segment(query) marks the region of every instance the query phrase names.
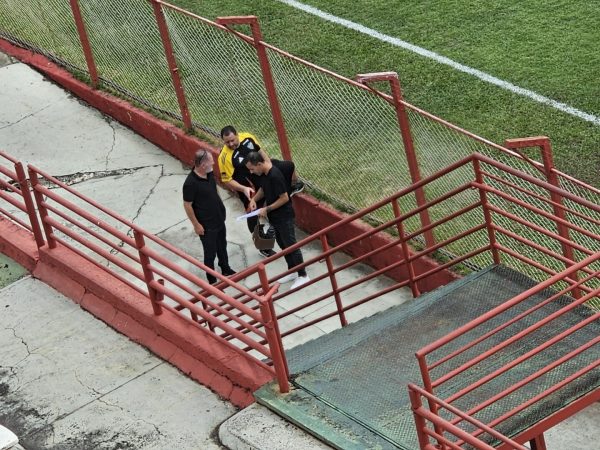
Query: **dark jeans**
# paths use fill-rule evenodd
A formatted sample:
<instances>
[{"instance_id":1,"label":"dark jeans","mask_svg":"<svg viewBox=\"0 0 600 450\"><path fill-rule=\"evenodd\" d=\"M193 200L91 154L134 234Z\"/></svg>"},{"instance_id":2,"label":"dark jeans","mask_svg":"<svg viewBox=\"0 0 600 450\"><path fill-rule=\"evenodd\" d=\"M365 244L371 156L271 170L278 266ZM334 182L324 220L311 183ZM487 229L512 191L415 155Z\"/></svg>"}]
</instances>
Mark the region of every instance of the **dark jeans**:
<instances>
[{"instance_id":1,"label":"dark jeans","mask_svg":"<svg viewBox=\"0 0 600 450\"><path fill-rule=\"evenodd\" d=\"M254 216L247 219L247 225L250 232L252 234L258 222L258 216ZM238 196L242 202L245 210L247 211L249 203L248 198L242 193L238 191ZM259 209L264 206L264 199L257 202L257 208Z\"/></svg>"},{"instance_id":2,"label":"dark jeans","mask_svg":"<svg viewBox=\"0 0 600 450\"><path fill-rule=\"evenodd\" d=\"M228 259L226 233L226 228L224 225L219 229L205 229L204 235L199 236L202 243L204 254L204 264L214 270L214 265L215 257L218 257L220 267L222 271L230 269ZM215 277L207 273L207 278L210 283L216 281Z\"/></svg>"},{"instance_id":3,"label":"dark jeans","mask_svg":"<svg viewBox=\"0 0 600 450\"><path fill-rule=\"evenodd\" d=\"M297 242L295 237L294 218L292 217L288 219L280 219L274 222L270 222L275 229L275 237L277 243L282 250L291 246ZM284 256L289 269L303 263L303 257L300 250L296 248L296 250ZM298 276L307 276L305 268L303 268L298 270Z\"/></svg>"}]
</instances>

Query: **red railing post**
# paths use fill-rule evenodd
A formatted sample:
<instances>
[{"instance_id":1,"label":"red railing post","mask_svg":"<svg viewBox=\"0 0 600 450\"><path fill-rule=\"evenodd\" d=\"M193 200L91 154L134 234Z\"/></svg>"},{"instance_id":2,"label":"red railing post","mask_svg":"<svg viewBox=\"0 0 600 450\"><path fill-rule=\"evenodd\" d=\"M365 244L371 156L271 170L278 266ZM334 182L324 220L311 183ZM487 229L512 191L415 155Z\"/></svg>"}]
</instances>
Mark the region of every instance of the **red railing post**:
<instances>
[{"instance_id":1,"label":"red railing post","mask_svg":"<svg viewBox=\"0 0 600 450\"><path fill-rule=\"evenodd\" d=\"M262 40L263 39L257 16L232 16L230 17L218 17L216 22L226 27L232 24L250 25L253 40L257 53L265 87L276 131L281 153L285 160L292 160L291 152L283 118L270 65L266 49Z\"/></svg>"},{"instance_id":2,"label":"red railing post","mask_svg":"<svg viewBox=\"0 0 600 450\"><path fill-rule=\"evenodd\" d=\"M542 433L530 441L530 446L531 450L546 450L546 446L545 439L543 433Z\"/></svg>"},{"instance_id":3,"label":"red railing post","mask_svg":"<svg viewBox=\"0 0 600 450\"><path fill-rule=\"evenodd\" d=\"M38 191L37 187L40 183L36 172L29 167L28 169L31 186L38 209L40 217L46 238L46 242L47 242L50 249L56 248L56 241L53 235L53 229L48 222L48 211L44 204L44 199L42 194Z\"/></svg>"},{"instance_id":4,"label":"red railing post","mask_svg":"<svg viewBox=\"0 0 600 450\"><path fill-rule=\"evenodd\" d=\"M145 243L144 237L142 233L135 229L133 230L136 246L138 251L143 272L148 291L149 297L152 304L154 315L162 315L162 308L160 304L162 297L152 285L154 278L152 270L150 268L150 260L144 251Z\"/></svg>"},{"instance_id":5,"label":"red railing post","mask_svg":"<svg viewBox=\"0 0 600 450\"><path fill-rule=\"evenodd\" d=\"M327 255L325 259L330 280L340 321L342 327L347 325L347 320L344 312L336 276L335 276L333 264L332 260L331 255ZM329 246L326 235L322 234L320 238L323 250L325 252L329 251Z\"/></svg>"},{"instance_id":6,"label":"red railing post","mask_svg":"<svg viewBox=\"0 0 600 450\"><path fill-rule=\"evenodd\" d=\"M411 258L411 251L404 237L405 236L403 221L398 221L396 225L399 237L399 239L406 263L407 270L409 275L409 285L411 289L413 297L416 298L420 296L420 291L415 280L416 276L413 264ZM397 220L401 215L401 210L396 197L392 202L393 212Z\"/></svg>"},{"instance_id":7,"label":"red railing post","mask_svg":"<svg viewBox=\"0 0 600 450\"><path fill-rule=\"evenodd\" d=\"M176 94L184 126L185 131L192 131L192 122L183 87L172 45L170 38L169 32L162 7L162 3L158 0L148 0L151 2L159 31L172 81Z\"/></svg>"},{"instance_id":8,"label":"red railing post","mask_svg":"<svg viewBox=\"0 0 600 450\"><path fill-rule=\"evenodd\" d=\"M426 355L421 355L419 350L416 355L422 377L424 389L429 393L433 395L435 394L433 388L433 387L426 360ZM429 409L434 415L439 415L439 409L438 405L432 398L428 398ZM434 428L435 432L441 435L443 432L439 426L434 424ZM446 448L444 444L440 442L440 448L444 449Z\"/></svg>"},{"instance_id":9,"label":"red railing post","mask_svg":"<svg viewBox=\"0 0 600 450\"><path fill-rule=\"evenodd\" d=\"M45 245L45 243L39 223L33 200L31 194L28 180L26 178L24 169L21 162L14 162L14 168L26 208L32 230L38 249Z\"/></svg>"},{"instance_id":10,"label":"red railing post","mask_svg":"<svg viewBox=\"0 0 600 450\"><path fill-rule=\"evenodd\" d=\"M280 332L276 314L274 308L272 296L277 290L279 286L276 282L270 290L264 264L258 265L258 271L262 289L262 295L259 302L259 306L266 335L276 376L279 384L280 392L285 393L289 392L289 370L286 359Z\"/></svg>"},{"instance_id":11,"label":"red railing post","mask_svg":"<svg viewBox=\"0 0 600 450\"><path fill-rule=\"evenodd\" d=\"M95 90L98 86L99 80L91 46L88 37L78 0L70 0L70 4L76 26L84 54L86 62L92 85Z\"/></svg>"},{"instance_id":12,"label":"red railing post","mask_svg":"<svg viewBox=\"0 0 600 450\"><path fill-rule=\"evenodd\" d=\"M539 136L535 137L510 139L505 140L504 146L510 149L516 149L539 146L547 182L558 188L561 188L559 179L556 173L553 160L553 156L549 138L545 136ZM550 192L550 197L553 203L553 214L559 219L568 222L563 206L563 198L558 192ZM570 264L565 262L566 269L576 262L574 255L573 248L565 242L561 242L561 246L564 257L573 263ZM570 241L570 229L558 220L556 222L558 234L563 238ZM581 297L581 290L576 287L573 291L573 295L576 299ZM574 281L578 281L578 274L574 273Z\"/></svg>"},{"instance_id":13,"label":"red railing post","mask_svg":"<svg viewBox=\"0 0 600 450\"><path fill-rule=\"evenodd\" d=\"M393 72L361 74L356 76L356 81L364 84L371 88L369 83L385 81L390 84L393 103L395 109L405 151L412 184L421 180L420 168L414 147L408 114L404 105L399 79L397 73ZM417 206L422 206L426 204L426 197L423 188L419 187L415 192ZM435 237L431 229L424 232L425 243L427 247L431 247L435 245ZM431 222L428 210L425 209L419 213L422 227L428 227Z\"/></svg>"},{"instance_id":14,"label":"red railing post","mask_svg":"<svg viewBox=\"0 0 600 450\"><path fill-rule=\"evenodd\" d=\"M425 419L420 415L418 411L423 407L420 394L417 392L412 390L410 386L408 388L411 405L415 422L418 440L420 448L422 450L426 449L430 444L429 437L424 431L427 427Z\"/></svg>"},{"instance_id":15,"label":"red railing post","mask_svg":"<svg viewBox=\"0 0 600 450\"><path fill-rule=\"evenodd\" d=\"M501 261L497 246L495 232L493 225L492 216L489 207L486 190L479 188L480 201L482 206L489 241L493 259L495 264L500 264ZM473 164L475 175L477 183L484 185L485 183L481 169L479 160L474 159Z\"/></svg>"}]
</instances>

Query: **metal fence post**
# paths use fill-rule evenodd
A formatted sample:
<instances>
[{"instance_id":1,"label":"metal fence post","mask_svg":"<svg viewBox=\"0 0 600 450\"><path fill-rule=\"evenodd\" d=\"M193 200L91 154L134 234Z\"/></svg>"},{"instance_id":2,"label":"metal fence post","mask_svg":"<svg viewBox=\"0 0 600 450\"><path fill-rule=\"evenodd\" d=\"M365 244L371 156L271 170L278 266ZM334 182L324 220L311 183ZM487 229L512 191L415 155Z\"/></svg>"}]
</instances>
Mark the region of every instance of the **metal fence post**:
<instances>
[{"instance_id":1,"label":"metal fence post","mask_svg":"<svg viewBox=\"0 0 600 450\"><path fill-rule=\"evenodd\" d=\"M53 235L53 229L47 220L49 216L47 209L44 204L44 199L42 194L37 189L37 187L40 183L36 172L30 167L28 169L31 185L38 209L40 217L48 245L51 250L57 247L56 241Z\"/></svg>"},{"instance_id":2,"label":"metal fence post","mask_svg":"<svg viewBox=\"0 0 600 450\"><path fill-rule=\"evenodd\" d=\"M264 263L258 266L258 271L262 289L262 296L259 302L259 306L267 339L271 353L271 357L281 393L285 393L289 392L289 370L286 359L280 332L276 314L274 308L272 296L274 292L278 289L279 284L275 283L273 287L269 290L268 278L266 274Z\"/></svg>"},{"instance_id":3,"label":"metal fence post","mask_svg":"<svg viewBox=\"0 0 600 450\"><path fill-rule=\"evenodd\" d=\"M133 230L134 238L139 255L142 268L150 299L152 304L154 315L162 315L162 308L160 303L162 299L162 295L159 295L156 289L152 285L154 278L152 270L150 268L150 260L144 251L145 241L142 233L135 229Z\"/></svg>"},{"instance_id":4,"label":"metal fence post","mask_svg":"<svg viewBox=\"0 0 600 450\"><path fill-rule=\"evenodd\" d=\"M335 276L333 264L332 260L331 255L325 257L328 272L334 296L340 322L342 327L347 326L347 320L344 312L336 276ZM329 251L329 246L326 235L322 234L320 238L323 250L325 252Z\"/></svg>"},{"instance_id":5,"label":"metal fence post","mask_svg":"<svg viewBox=\"0 0 600 450\"><path fill-rule=\"evenodd\" d=\"M489 204L486 191L480 187L479 189L480 201L482 206L491 250L494 263L499 265L501 262L500 257L496 243L495 230L494 232L492 217L491 213L489 209ZM474 157L473 164L476 181L480 184L485 184L482 173L479 160Z\"/></svg>"},{"instance_id":6,"label":"metal fence post","mask_svg":"<svg viewBox=\"0 0 600 450\"><path fill-rule=\"evenodd\" d=\"M418 160L415 152L409 120L403 100L398 75L394 72L384 72L380 73L358 74L355 80L370 87L370 83L379 82L389 82L393 101L393 105L395 109L405 151L409 170L412 182L415 183L421 180L421 177ZM419 187L415 192L417 206L421 207L426 204L426 197L423 188ZM428 209L425 209L419 213L422 227L428 227L431 223ZM427 248L435 245L435 238L432 230L428 230L423 233Z\"/></svg>"},{"instance_id":7,"label":"metal fence post","mask_svg":"<svg viewBox=\"0 0 600 450\"><path fill-rule=\"evenodd\" d=\"M559 179L556 173L553 160L553 156L549 138L545 136L538 136L536 137L509 139L505 140L504 147L511 149L518 149L530 147L538 147L541 153L546 179L549 183L558 188L561 188ZM560 221L568 221L563 206L563 197L558 193L554 192L550 192L550 197L553 203L552 207L555 217L561 220L556 221L557 230L559 235L566 240L571 241L569 228ZM561 247L564 257L573 263L570 264L565 262L565 267L568 268L573 264L577 262L575 259L573 249L568 243L561 242ZM576 298L580 298L581 292L579 288L575 288L572 295ZM573 273L573 279L576 283L579 278L577 273Z\"/></svg>"},{"instance_id":8,"label":"metal fence post","mask_svg":"<svg viewBox=\"0 0 600 450\"><path fill-rule=\"evenodd\" d=\"M162 7L162 3L158 0L148 0L151 2L159 31L172 81L176 94L184 126L185 131L192 131L192 122L183 87L172 45L167 24Z\"/></svg>"},{"instance_id":9,"label":"metal fence post","mask_svg":"<svg viewBox=\"0 0 600 450\"><path fill-rule=\"evenodd\" d=\"M24 169L21 162L16 161L14 164L15 171L27 211L32 230L38 249L45 245L45 243L39 223L33 200L31 194L29 183L26 178Z\"/></svg>"},{"instance_id":10,"label":"metal fence post","mask_svg":"<svg viewBox=\"0 0 600 450\"><path fill-rule=\"evenodd\" d=\"M98 86L99 80L91 46L88 37L84 22L79 5L79 0L70 0L70 4L76 26L84 54L89 74L91 79L92 86L95 90Z\"/></svg>"},{"instance_id":11,"label":"metal fence post","mask_svg":"<svg viewBox=\"0 0 600 450\"><path fill-rule=\"evenodd\" d=\"M217 23L226 26L233 24L246 25L250 25L254 45L256 49L267 95L273 119L282 156L286 160L292 160L291 152L283 118L268 57L259 24L257 16L232 16L230 17L221 17L217 18Z\"/></svg>"},{"instance_id":12,"label":"metal fence post","mask_svg":"<svg viewBox=\"0 0 600 450\"><path fill-rule=\"evenodd\" d=\"M397 230L402 250L403 251L409 277L409 285L411 289L413 297L416 298L420 296L420 291L415 280L416 276L413 263L410 258L411 254L410 249L404 237L405 233L403 223L402 221L398 221L396 225ZM401 215L401 211L397 199L394 199L392 202L393 212L397 220Z\"/></svg>"},{"instance_id":13,"label":"metal fence post","mask_svg":"<svg viewBox=\"0 0 600 450\"><path fill-rule=\"evenodd\" d=\"M423 407L422 401L419 393L412 390L409 385L409 396L411 403L411 409L412 409L420 448L423 449L429 448L427 447L431 445L427 433L423 430L427 429L427 424L424 418L419 414L419 410Z\"/></svg>"}]
</instances>

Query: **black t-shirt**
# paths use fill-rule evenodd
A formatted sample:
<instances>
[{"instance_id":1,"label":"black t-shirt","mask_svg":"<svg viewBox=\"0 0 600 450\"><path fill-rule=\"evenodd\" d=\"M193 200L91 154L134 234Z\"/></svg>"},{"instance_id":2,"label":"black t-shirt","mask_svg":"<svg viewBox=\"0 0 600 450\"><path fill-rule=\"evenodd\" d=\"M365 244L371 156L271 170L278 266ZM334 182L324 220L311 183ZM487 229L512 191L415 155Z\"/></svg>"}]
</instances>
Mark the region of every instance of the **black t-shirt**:
<instances>
[{"instance_id":1,"label":"black t-shirt","mask_svg":"<svg viewBox=\"0 0 600 450\"><path fill-rule=\"evenodd\" d=\"M183 186L183 200L186 202L191 202L196 218L205 229L219 229L224 225L226 214L225 207L217 191L216 182L212 172L208 173L206 178L201 178L192 170L188 175Z\"/></svg>"},{"instance_id":2,"label":"black t-shirt","mask_svg":"<svg viewBox=\"0 0 600 450\"><path fill-rule=\"evenodd\" d=\"M234 168L233 179L244 186L256 185L256 177L250 173L246 166L246 159L249 153L253 152L257 152L260 150L260 146L251 138L247 137L241 141L239 146L232 152L232 163Z\"/></svg>"},{"instance_id":3,"label":"black t-shirt","mask_svg":"<svg viewBox=\"0 0 600 450\"><path fill-rule=\"evenodd\" d=\"M272 159L271 161L273 165L281 172L285 180L287 189L288 195L291 193L291 189L292 175L295 169L295 165L292 161L284 160Z\"/></svg>"},{"instance_id":4,"label":"black t-shirt","mask_svg":"<svg viewBox=\"0 0 600 450\"><path fill-rule=\"evenodd\" d=\"M273 166L270 171L266 174L257 178L263 190L266 206L270 205L276 201L282 193L287 193L289 189L289 184L280 170L274 165ZM268 215L269 221L274 222L284 219L294 218L294 211L290 200L282 206L269 212Z\"/></svg>"}]
</instances>

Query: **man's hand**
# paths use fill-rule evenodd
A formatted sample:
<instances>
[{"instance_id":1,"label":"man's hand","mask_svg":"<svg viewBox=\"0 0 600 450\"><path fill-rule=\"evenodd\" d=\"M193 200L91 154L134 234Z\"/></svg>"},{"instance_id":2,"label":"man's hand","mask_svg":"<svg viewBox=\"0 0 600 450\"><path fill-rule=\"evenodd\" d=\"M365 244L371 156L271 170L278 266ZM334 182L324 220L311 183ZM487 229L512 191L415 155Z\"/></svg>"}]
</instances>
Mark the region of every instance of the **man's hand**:
<instances>
[{"instance_id":1,"label":"man's hand","mask_svg":"<svg viewBox=\"0 0 600 450\"><path fill-rule=\"evenodd\" d=\"M245 196L250 200L251 200L254 194L254 192L251 187L244 186L243 190L242 191Z\"/></svg>"},{"instance_id":2,"label":"man's hand","mask_svg":"<svg viewBox=\"0 0 600 450\"><path fill-rule=\"evenodd\" d=\"M255 200L251 199L250 199L248 206L249 211L253 211L255 210L257 206Z\"/></svg>"},{"instance_id":3,"label":"man's hand","mask_svg":"<svg viewBox=\"0 0 600 450\"><path fill-rule=\"evenodd\" d=\"M199 236L203 236L204 234L204 229L202 225L198 223L197 225L194 225L194 229L195 233L199 235Z\"/></svg>"},{"instance_id":4,"label":"man's hand","mask_svg":"<svg viewBox=\"0 0 600 450\"><path fill-rule=\"evenodd\" d=\"M259 216L263 218L266 218L267 216L267 208L265 207L263 208L261 208L259 212Z\"/></svg>"}]
</instances>

